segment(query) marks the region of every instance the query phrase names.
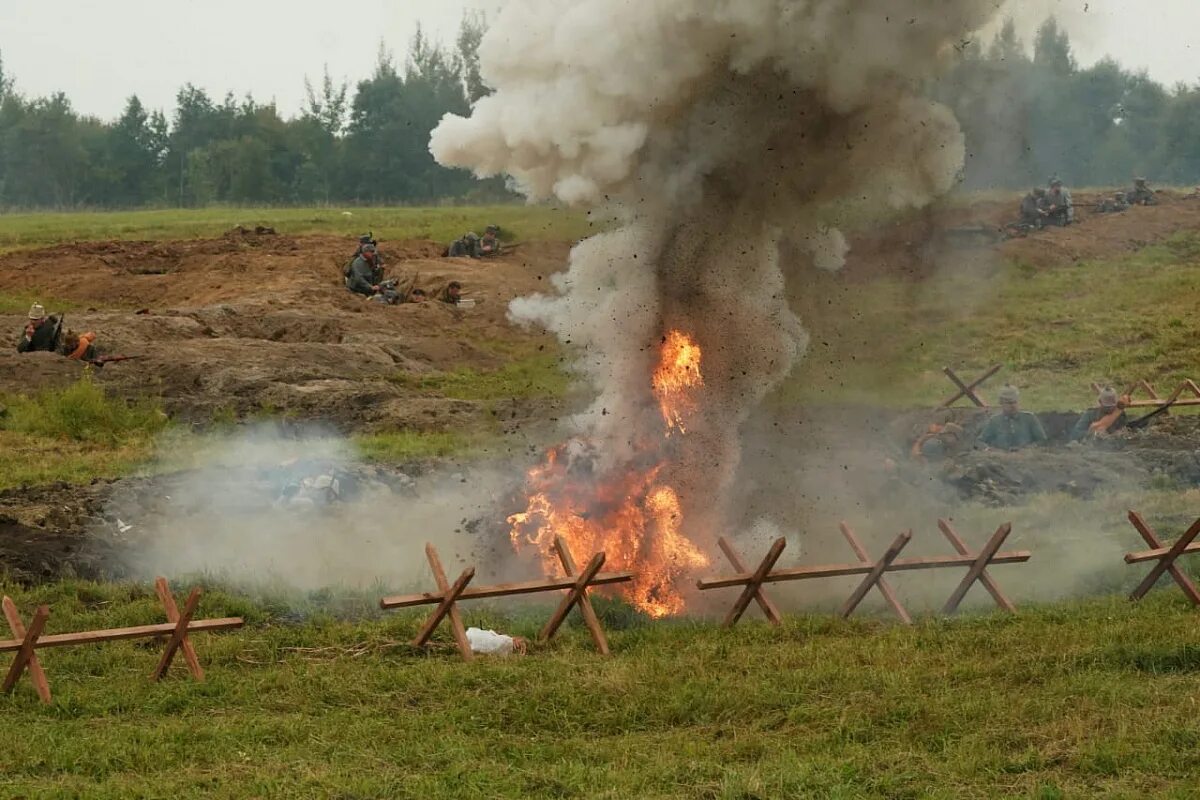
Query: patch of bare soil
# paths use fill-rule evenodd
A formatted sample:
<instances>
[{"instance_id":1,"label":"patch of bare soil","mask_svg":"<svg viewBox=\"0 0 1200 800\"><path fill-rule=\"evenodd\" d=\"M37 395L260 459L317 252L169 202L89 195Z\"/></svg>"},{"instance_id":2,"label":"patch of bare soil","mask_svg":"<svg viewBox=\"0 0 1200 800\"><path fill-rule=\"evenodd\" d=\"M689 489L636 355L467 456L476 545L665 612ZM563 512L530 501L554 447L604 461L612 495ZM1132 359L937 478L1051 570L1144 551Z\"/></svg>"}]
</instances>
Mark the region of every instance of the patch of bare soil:
<instances>
[{"instance_id":1,"label":"patch of bare soil","mask_svg":"<svg viewBox=\"0 0 1200 800\"><path fill-rule=\"evenodd\" d=\"M437 242L383 243L381 250L389 277L412 276L431 293L458 279L475 305L465 309L436 302L389 307L346 292L340 270L355 246L351 240L329 237L296 237L235 231L221 239L171 242L95 242L0 255L0 291L65 299L87 310L67 313L67 328L97 331L102 352L139 356L96 371L99 381L128 397L161 396L168 411L179 418L204 421L219 411L243 415L267 409L327 422L346 430L403 427L442 431L488 411L477 404L413 396L396 376L467 367L490 369L502 366L514 346L532 350L544 340L507 322L507 303L514 297L538 291L565 262L569 245L528 245L493 260L443 259ZM0 392L65 385L78 378L82 365L47 354L20 355L8 347L0 349ZM0 330L9 330L15 347L23 319L0 314Z\"/></svg>"}]
</instances>

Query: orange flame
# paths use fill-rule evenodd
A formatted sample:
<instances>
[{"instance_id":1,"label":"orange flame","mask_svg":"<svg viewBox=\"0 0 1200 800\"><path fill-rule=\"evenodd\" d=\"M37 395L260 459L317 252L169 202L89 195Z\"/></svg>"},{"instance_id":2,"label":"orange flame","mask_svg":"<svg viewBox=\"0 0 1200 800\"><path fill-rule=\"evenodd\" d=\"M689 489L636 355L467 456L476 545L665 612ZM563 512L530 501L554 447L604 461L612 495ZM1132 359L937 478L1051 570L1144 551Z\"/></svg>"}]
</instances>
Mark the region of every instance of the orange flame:
<instances>
[{"instance_id":1,"label":"orange flame","mask_svg":"<svg viewBox=\"0 0 1200 800\"><path fill-rule=\"evenodd\" d=\"M675 430L686 434L685 418L695 412L696 404L693 391L704 385L700 367L702 351L698 344L686 334L673 329L664 339L660 355L660 362L653 375L653 389L667 427L667 437Z\"/></svg>"},{"instance_id":2,"label":"orange flame","mask_svg":"<svg viewBox=\"0 0 1200 800\"><path fill-rule=\"evenodd\" d=\"M685 573L707 566L711 561L683 532L683 512L677 492L659 479L665 464L596 479L590 474L582 478L573 474L563 446L550 451L544 464L532 469L527 476L528 497L525 511L508 516L511 540L518 551L530 545L537 551L547 571L559 571L553 547L555 538L561 536L580 562L601 551L606 554L606 571L632 570L635 580L623 590L629 601L653 619L678 614L686 607L678 586ZM690 337L679 331L672 331L664 338L659 365L653 376L653 389L663 414L668 436L674 431L687 433L683 421L697 409L694 392L704 384L700 369L701 349Z\"/></svg>"}]
</instances>

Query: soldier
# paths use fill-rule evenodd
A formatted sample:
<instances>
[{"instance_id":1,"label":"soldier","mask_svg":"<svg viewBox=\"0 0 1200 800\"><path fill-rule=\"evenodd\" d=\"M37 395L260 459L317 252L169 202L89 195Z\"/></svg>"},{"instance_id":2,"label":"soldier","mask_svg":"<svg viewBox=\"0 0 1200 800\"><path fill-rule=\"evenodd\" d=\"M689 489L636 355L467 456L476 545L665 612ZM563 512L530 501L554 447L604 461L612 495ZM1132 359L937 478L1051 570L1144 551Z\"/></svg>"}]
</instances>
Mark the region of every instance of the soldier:
<instances>
[{"instance_id":1,"label":"soldier","mask_svg":"<svg viewBox=\"0 0 1200 800\"><path fill-rule=\"evenodd\" d=\"M382 280L382 268L377 264L376 251L375 245L368 243L360 246L360 254L355 257L348 270L346 278L346 286L350 291L367 297L371 297L379 293Z\"/></svg>"},{"instance_id":2,"label":"soldier","mask_svg":"<svg viewBox=\"0 0 1200 800\"><path fill-rule=\"evenodd\" d=\"M461 284L457 281L450 281L447 285L438 295L437 299L444 303L457 305L461 299Z\"/></svg>"},{"instance_id":3,"label":"soldier","mask_svg":"<svg viewBox=\"0 0 1200 800\"><path fill-rule=\"evenodd\" d=\"M1034 444L1046 441L1047 437L1043 427L1037 417L1032 413L1019 411L1019 391L1015 386L1005 385L999 393L1001 413L993 416L985 425L978 439L988 448L1012 451Z\"/></svg>"},{"instance_id":4,"label":"soldier","mask_svg":"<svg viewBox=\"0 0 1200 800\"><path fill-rule=\"evenodd\" d=\"M1126 193L1122 191L1114 192L1113 198L1109 200L1104 200L1097 206L1097 213L1114 213L1126 211L1130 205L1127 199Z\"/></svg>"},{"instance_id":5,"label":"soldier","mask_svg":"<svg viewBox=\"0 0 1200 800\"><path fill-rule=\"evenodd\" d=\"M1127 424L1127 416L1124 410L1124 405L1113 388L1105 388L1099 393L1097 407L1085 411L1071 430L1070 441L1081 441L1087 438L1101 438L1122 428Z\"/></svg>"},{"instance_id":6,"label":"soldier","mask_svg":"<svg viewBox=\"0 0 1200 800\"><path fill-rule=\"evenodd\" d=\"M501 252L501 246L498 239L499 227L495 225L489 225L479 243L479 251L481 257L489 257L497 255Z\"/></svg>"},{"instance_id":7,"label":"soldier","mask_svg":"<svg viewBox=\"0 0 1200 800\"><path fill-rule=\"evenodd\" d=\"M480 258L479 237L473 232L468 232L461 238L452 243L448 249L447 254L450 257L463 257Z\"/></svg>"},{"instance_id":8,"label":"soldier","mask_svg":"<svg viewBox=\"0 0 1200 800\"><path fill-rule=\"evenodd\" d=\"M1061 180L1054 176L1050 182L1050 191L1045 194L1046 223L1058 226L1066 226L1074 222L1074 210L1070 191L1064 188Z\"/></svg>"},{"instance_id":9,"label":"soldier","mask_svg":"<svg viewBox=\"0 0 1200 800\"><path fill-rule=\"evenodd\" d=\"M1134 181L1134 188L1128 193L1130 204L1135 205L1149 206L1156 204L1156 195L1154 191L1148 187L1146 178L1142 177L1137 177Z\"/></svg>"},{"instance_id":10,"label":"soldier","mask_svg":"<svg viewBox=\"0 0 1200 800\"><path fill-rule=\"evenodd\" d=\"M1039 229L1043 226L1047 213L1045 209L1045 202L1046 190L1040 187L1035 188L1022 199L1020 206L1020 224L1033 229Z\"/></svg>"},{"instance_id":11,"label":"soldier","mask_svg":"<svg viewBox=\"0 0 1200 800\"><path fill-rule=\"evenodd\" d=\"M47 315L44 307L38 303L34 303L28 313L28 320L17 346L18 353L42 351L54 352L57 347L61 332L61 321L56 317Z\"/></svg>"},{"instance_id":12,"label":"soldier","mask_svg":"<svg viewBox=\"0 0 1200 800\"><path fill-rule=\"evenodd\" d=\"M953 454L959 448L965 430L958 424L949 421L929 423L924 430L919 432L910 448L910 458L914 461L924 463L940 461Z\"/></svg>"},{"instance_id":13,"label":"soldier","mask_svg":"<svg viewBox=\"0 0 1200 800\"><path fill-rule=\"evenodd\" d=\"M428 296L424 289L418 288L414 288L410 293L407 302L414 303L423 303L428 300Z\"/></svg>"}]
</instances>

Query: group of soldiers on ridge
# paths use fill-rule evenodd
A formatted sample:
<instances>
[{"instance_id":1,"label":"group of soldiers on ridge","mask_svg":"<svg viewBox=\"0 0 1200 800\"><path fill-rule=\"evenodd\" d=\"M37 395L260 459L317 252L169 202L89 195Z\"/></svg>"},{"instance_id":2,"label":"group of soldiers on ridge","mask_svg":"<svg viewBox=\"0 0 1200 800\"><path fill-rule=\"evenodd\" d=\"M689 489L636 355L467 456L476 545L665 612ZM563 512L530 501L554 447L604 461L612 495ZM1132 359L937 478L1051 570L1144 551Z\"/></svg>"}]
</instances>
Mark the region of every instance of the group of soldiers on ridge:
<instances>
[{"instance_id":1,"label":"group of soldiers on ridge","mask_svg":"<svg viewBox=\"0 0 1200 800\"><path fill-rule=\"evenodd\" d=\"M1048 188L1036 187L1022 198L1019 208L1019 218L1018 227L1025 231L1041 229L1045 227L1064 227L1075 222L1075 207L1070 193L1058 177L1051 177ZM1134 187L1129 190L1116 191L1111 198L1102 201L1095 206L1097 213L1122 212L1134 205L1153 205L1157 203L1155 192L1148 185L1145 177L1134 178Z\"/></svg>"}]
</instances>

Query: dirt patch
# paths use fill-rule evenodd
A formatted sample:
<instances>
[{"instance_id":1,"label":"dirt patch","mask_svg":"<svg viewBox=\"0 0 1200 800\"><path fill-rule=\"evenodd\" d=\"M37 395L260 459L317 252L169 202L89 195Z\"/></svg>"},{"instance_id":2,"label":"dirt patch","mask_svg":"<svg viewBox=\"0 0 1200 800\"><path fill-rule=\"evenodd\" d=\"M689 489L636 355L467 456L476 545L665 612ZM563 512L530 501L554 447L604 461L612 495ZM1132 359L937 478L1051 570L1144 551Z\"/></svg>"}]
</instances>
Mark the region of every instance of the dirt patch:
<instances>
[{"instance_id":1,"label":"dirt patch","mask_svg":"<svg viewBox=\"0 0 1200 800\"><path fill-rule=\"evenodd\" d=\"M81 243L0 256L0 291L60 298L89 310L67 313L67 328L98 331L103 351L139 356L96 372L100 382L127 397L158 396L174 416L201 422L220 410L241 416L265 410L322 420L343 429L368 429L420 422L424 429L438 430L463 423L464 405L446 400L443 413L431 413L430 398L417 398L396 379L398 375L469 367L484 370L501 367L513 352L533 352L550 341L543 335L515 328L505 317L509 300L545 288L549 276L564 266L569 244L531 244L490 261L440 258L441 244L428 241L384 243L381 250L388 276L410 276L432 293L451 280L459 280L475 306L463 309L436 302L387 307L346 292L340 270L354 244L335 237L294 237L244 230L211 241ZM0 352L0 391L21 391L70 383L84 367L49 355L19 355L8 348ZM0 328L18 332L23 323L20 315L0 316Z\"/></svg>"}]
</instances>

